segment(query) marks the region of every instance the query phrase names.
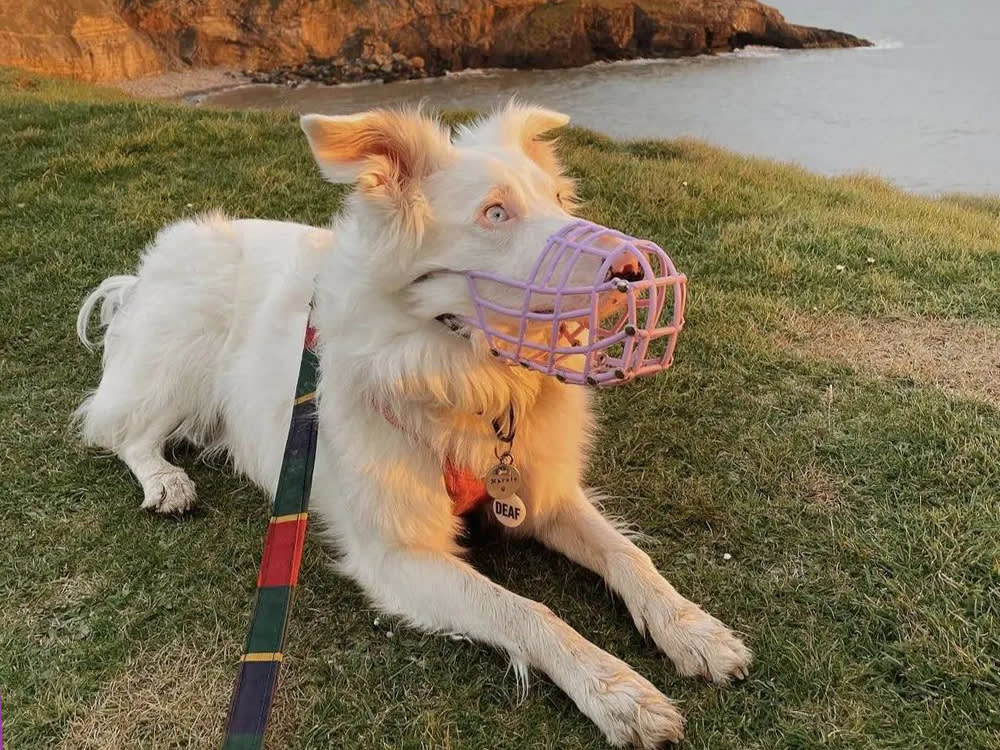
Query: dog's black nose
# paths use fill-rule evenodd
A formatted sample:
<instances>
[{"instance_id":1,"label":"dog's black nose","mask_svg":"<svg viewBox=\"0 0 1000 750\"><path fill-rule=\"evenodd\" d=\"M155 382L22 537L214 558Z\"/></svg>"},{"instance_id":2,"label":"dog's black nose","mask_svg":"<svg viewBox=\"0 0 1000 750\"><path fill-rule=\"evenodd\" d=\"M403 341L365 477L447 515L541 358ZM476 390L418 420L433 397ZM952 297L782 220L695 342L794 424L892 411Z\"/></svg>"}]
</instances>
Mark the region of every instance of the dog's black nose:
<instances>
[{"instance_id":1,"label":"dog's black nose","mask_svg":"<svg viewBox=\"0 0 1000 750\"><path fill-rule=\"evenodd\" d=\"M620 267L609 270L604 281L610 281L613 279L619 279L630 282L641 281L644 277L644 273L637 263L629 262Z\"/></svg>"},{"instance_id":2,"label":"dog's black nose","mask_svg":"<svg viewBox=\"0 0 1000 750\"><path fill-rule=\"evenodd\" d=\"M627 282L636 282L641 281L644 277L643 265L637 252L632 250L626 250L616 254L613 259L605 279L605 283L615 279Z\"/></svg>"}]
</instances>

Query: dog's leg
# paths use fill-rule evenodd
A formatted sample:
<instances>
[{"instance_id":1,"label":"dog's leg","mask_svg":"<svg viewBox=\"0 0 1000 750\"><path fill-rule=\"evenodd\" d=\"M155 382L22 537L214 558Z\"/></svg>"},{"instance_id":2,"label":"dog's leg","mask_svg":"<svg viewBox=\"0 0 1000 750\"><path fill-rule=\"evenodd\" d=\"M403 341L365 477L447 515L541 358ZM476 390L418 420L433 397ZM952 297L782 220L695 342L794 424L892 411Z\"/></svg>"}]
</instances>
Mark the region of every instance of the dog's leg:
<instances>
[{"instance_id":1,"label":"dog's leg","mask_svg":"<svg viewBox=\"0 0 1000 750\"><path fill-rule=\"evenodd\" d=\"M582 487L552 515L541 520L531 532L539 541L600 575L624 601L640 631L648 633L659 647L672 661L680 673L687 676L702 676L719 683L728 683L732 678L741 679L747 675L751 654L739 638L721 622L679 594L673 586L661 576L648 556L609 522L589 500Z\"/></svg>"},{"instance_id":2,"label":"dog's leg","mask_svg":"<svg viewBox=\"0 0 1000 750\"><path fill-rule=\"evenodd\" d=\"M645 748L655 748L682 739L684 719L669 699L625 663L587 641L543 605L510 592L486 578L456 556L428 551L407 550L374 555L369 551L364 560L347 565L381 607L431 631L460 633L508 651L516 668L531 666L548 675L600 729L615 747L633 743Z\"/></svg>"},{"instance_id":3,"label":"dog's leg","mask_svg":"<svg viewBox=\"0 0 1000 750\"><path fill-rule=\"evenodd\" d=\"M165 438L145 436L136 442L132 442L120 449L119 454L142 486L144 497L141 507L167 514L182 513L192 508L196 501L196 493L195 484L183 469L168 462L164 456Z\"/></svg>"},{"instance_id":4,"label":"dog's leg","mask_svg":"<svg viewBox=\"0 0 1000 750\"><path fill-rule=\"evenodd\" d=\"M125 380L117 376L119 372L113 367L107 370L99 388L83 405L78 413L87 443L113 450L127 465L142 486L144 498L141 507L164 513L181 513L190 509L196 502L195 484L183 470L167 461L163 454L168 437L182 420L181 415L161 405L156 408L142 407L149 401L139 397L143 394L127 390L134 383L144 384L148 380L139 378Z\"/></svg>"}]
</instances>

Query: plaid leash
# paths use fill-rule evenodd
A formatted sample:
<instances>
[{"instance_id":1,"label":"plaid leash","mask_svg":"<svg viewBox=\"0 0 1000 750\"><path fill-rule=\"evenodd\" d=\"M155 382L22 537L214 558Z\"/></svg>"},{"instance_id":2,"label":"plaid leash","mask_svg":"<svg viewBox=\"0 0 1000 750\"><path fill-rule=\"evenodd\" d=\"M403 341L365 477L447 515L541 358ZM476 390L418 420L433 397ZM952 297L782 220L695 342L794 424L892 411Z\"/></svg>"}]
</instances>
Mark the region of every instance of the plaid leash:
<instances>
[{"instance_id":1,"label":"plaid leash","mask_svg":"<svg viewBox=\"0 0 1000 750\"><path fill-rule=\"evenodd\" d=\"M297 582L307 523L307 512L315 457L318 426L315 397L318 363L314 349L315 333L310 320L307 324L290 425L260 565L253 613L227 719L223 750L258 750L262 747L283 654L285 635L292 605L292 595Z\"/></svg>"}]
</instances>

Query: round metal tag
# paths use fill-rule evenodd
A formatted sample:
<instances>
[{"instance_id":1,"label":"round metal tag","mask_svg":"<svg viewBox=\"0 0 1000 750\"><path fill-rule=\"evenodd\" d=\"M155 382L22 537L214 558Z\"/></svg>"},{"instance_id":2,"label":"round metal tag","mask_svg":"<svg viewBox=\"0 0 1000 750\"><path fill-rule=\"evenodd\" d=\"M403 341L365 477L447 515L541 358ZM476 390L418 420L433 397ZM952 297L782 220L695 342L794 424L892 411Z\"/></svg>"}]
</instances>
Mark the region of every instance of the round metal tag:
<instances>
[{"instance_id":1,"label":"round metal tag","mask_svg":"<svg viewBox=\"0 0 1000 750\"><path fill-rule=\"evenodd\" d=\"M526 507L523 501L516 494L506 499L492 499L492 511L497 520L506 527L516 527L520 525L524 522L526 515Z\"/></svg>"},{"instance_id":2,"label":"round metal tag","mask_svg":"<svg viewBox=\"0 0 1000 750\"><path fill-rule=\"evenodd\" d=\"M495 500L506 500L516 494L520 487L521 481L519 471L510 463L500 463L493 467L487 474L484 481L488 495Z\"/></svg>"}]
</instances>

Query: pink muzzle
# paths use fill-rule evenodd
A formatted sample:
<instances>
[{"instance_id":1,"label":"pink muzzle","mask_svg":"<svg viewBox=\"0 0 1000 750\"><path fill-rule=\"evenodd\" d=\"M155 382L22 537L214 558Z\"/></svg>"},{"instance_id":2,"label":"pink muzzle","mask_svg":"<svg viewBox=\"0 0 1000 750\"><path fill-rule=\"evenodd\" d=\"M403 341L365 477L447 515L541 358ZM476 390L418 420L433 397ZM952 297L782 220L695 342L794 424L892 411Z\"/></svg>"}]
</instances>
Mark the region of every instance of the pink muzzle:
<instances>
[{"instance_id":1,"label":"pink muzzle","mask_svg":"<svg viewBox=\"0 0 1000 750\"><path fill-rule=\"evenodd\" d=\"M458 319L463 325L482 331L492 354L502 360L535 370L572 384L611 385L660 372L672 364L678 333L682 330L687 278L678 272L670 258L658 245L580 219L565 226L550 237L526 281L519 281L484 272L466 272L475 315Z\"/></svg>"}]
</instances>

